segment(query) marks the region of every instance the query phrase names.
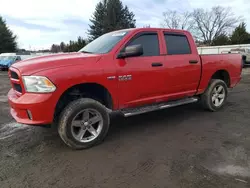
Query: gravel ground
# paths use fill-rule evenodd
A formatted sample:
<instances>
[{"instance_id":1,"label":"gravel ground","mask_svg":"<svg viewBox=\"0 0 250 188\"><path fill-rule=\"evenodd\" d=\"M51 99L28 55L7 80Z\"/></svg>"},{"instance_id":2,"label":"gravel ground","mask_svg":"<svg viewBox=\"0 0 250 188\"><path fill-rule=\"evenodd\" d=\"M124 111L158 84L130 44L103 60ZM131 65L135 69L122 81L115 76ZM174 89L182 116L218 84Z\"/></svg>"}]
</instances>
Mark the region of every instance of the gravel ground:
<instances>
[{"instance_id":1,"label":"gravel ground","mask_svg":"<svg viewBox=\"0 0 250 188\"><path fill-rule=\"evenodd\" d=\"M230 92L227 104L221 111L214 113L203 111L198 104L194 104L150 113L129 118L117 116L112 117L111 129L104 143L88 150L76 151L70 149L61 141L55 129L28 126L16 124L9 114L9 110L6 95L10 86L6 72L0 72L0 172L0 187L35 188L58 187L76 188L89 187L93 188L98 187L109 188L113 187L120 188L130 187L157 188L169 187L174 188L181 187L185 188L194 187L201 188L250 187L250 115L250 69L244 69L243 78L240 84Z\"/></svg>"}]
</instances>

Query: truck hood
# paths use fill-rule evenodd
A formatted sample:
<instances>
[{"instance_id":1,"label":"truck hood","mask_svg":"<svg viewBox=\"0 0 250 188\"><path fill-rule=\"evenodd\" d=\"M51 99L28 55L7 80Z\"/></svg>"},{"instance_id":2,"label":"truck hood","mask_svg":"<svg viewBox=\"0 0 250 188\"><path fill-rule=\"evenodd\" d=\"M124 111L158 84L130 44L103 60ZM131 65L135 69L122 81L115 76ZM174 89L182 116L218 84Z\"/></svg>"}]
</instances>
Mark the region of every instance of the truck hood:
<instances>
[{"instance_id":1,"label":"truck hood","mask_svg":"<svg viewBox=\"0 0 250 188\"><path fill-rule=\"evenodd\" d=\"M78 52L74 52L76 53L69 53L57 54L42 56L32 58L21 61L12 65L12 67L13 67L19 70L22 75L31 75L35 73L49 69L52 69L62 67L71 66L81 64L86 64L83 62L97 62L101 57L101 55L97 54L89 54Z\"/></svg>"}]
</instances>

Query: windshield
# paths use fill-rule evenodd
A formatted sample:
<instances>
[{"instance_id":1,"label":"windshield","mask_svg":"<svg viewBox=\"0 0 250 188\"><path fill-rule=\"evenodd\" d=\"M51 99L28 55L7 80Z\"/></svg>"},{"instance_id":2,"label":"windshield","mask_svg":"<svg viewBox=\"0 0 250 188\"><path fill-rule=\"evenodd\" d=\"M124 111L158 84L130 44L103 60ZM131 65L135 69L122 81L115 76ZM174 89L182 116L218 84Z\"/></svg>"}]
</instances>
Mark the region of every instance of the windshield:
<instances>
[{"instance_id":1,"label":"windshield","mask_svg":"<svg viewBox=\"0 0 250 188\"><path fill-rule=\"evenodd\" d=\"M3 61L1 60L6 61L14 61L16 58L16 56L0 56L0 61Z\"/></svg>"},{"instance_id":2,"label":"windshield","mask_svg":"<svg viewBox=\"0 0 250 188\"><path fill-rule=\"evenodd\" d=\"M116 31L118 32L113 32L105 34L96 39L90 43L80 50L80 52L89 53L100 54L104 54L110 52L118 42L122 40L128 33L128 31Z\"/></svg>"}]
</instances>

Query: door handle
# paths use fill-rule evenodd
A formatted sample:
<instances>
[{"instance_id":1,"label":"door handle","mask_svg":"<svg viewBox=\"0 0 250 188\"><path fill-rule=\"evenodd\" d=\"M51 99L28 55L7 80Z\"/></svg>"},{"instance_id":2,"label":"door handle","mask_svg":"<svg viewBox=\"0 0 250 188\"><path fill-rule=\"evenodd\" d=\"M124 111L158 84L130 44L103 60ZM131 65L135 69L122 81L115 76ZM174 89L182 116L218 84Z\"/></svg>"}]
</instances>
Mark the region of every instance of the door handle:
<instances>
[{"instance_id":1,"label":"door handle","mask_svg":"<svg viewBox=\"0 0 250 188\"><path fill-rule=\"evenodd\" d=\"M198 60L190 60L189 63L192 64L197 64L198 62Z\"/></svg>"},{"instance_id":2,"label":"door handle","mask_svg":"<svg viewBox=\"0 0 250 188\"><path fill-rule=\"evenodd\" d=\"M159 62L154 62L156 63L152 63L152 67L158 67L163 66L163 64Z\"/></svg>"}]
</instances>

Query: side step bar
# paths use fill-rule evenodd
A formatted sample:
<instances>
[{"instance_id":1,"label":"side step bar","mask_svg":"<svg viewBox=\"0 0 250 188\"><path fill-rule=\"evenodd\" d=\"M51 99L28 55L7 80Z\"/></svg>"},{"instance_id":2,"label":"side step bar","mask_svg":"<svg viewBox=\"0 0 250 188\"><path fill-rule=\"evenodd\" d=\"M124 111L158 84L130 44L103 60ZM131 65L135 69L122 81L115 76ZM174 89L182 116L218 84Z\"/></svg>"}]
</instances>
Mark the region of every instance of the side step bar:
<instances>
[{"instance_id":1,"label":"side step bar","mask_svg":"<svg viewBox=\"0 0 250 188\"><path fill-rule=\"evenodd\" d=\"M137 115L141 114L158 110L169 108L173 107L187 104L197 102L198 100L198 98L194 97L190 98L187 98L179 100L169 102L154 104L140 107L136 108L130 108L121 110L121 113L126 117Z\"/></svg>"}]
</instances>

